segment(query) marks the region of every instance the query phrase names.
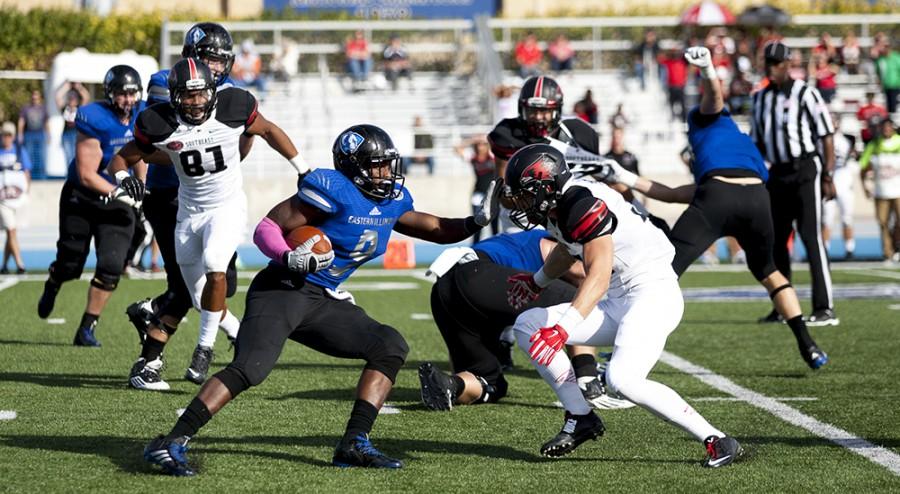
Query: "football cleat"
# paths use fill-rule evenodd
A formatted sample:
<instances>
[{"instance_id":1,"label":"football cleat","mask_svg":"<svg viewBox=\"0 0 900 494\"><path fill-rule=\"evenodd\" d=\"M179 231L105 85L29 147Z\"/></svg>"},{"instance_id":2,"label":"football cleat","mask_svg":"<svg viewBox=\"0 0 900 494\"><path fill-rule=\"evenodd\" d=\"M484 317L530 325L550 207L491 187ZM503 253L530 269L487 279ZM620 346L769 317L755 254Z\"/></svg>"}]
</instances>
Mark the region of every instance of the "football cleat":
<instances>
[{"instance_id":1,"label":"football cleat","mask_svg":"<svg viewBox=\"0 0 900 494\"><path fill-rule=\"evenodd\" d=\"M725 437L709 436L703 441L707 451L707 456L702 465L708 468L719 468L730 464L739 459L743 453L743 449L736 439L727 436Z\"/></svg>"},{"instance_id":2,"label":"football cleat","mask_svg":"<svg viewBox=\"0 0 900 494\"><path fill-rule=\"evenodd\" d=\"M52 312L55 304L55 300L61 286L52 282L48 279L45 283L43 292L39 300L37 310L39 318L46 319Z\"/></svg>"},{"instance_id":3,"label":"football cleat","mask_svg":"<svg viewBox=\"0 0 900 494\"><path fill-rule=\"evenodd\" d=\"M818 345L813 344L807 348L801 348L801 355L809 367L814 370L817 370L825 365L829 362L829 358L827 354L816 346Z\"/></svg>"},{"instance_id":4,"label":"football cleat","mask_svg":"<svg viewBox=\"0 0 900 494\"><path fill-rule=\"evenodd\" d=\"M368 438L368 434L360 434L348 442L341 441L336 448L333 456L332 463L335 466L344 468L349 467L357 467L380 468L398 469L403 467L402 462L396 459L391 458L385 455L372 445Z\"/></svg>"},{"instance_id":5,"label":"football cleat","mask_svg":"<svg viewBox=\"0 0 900 494\"><path fill-rule=\"evenodd\" d=\"M516 345L514 333L512 326L508 326L500 333L496 356L501 366L501 370L504 372L508 372L514 368L513 355Z\"/></svg>"},{"instance_id":6,"label":"football cleat","mask_svg":"<svg viewBox=\"0 0 900 494\"><path fill-rule=\"evenodd\" d=\"M578 384L586 401L592 405L595 409L625 409L635 407L634 403L627 400L612 396L607 390L600 378L594 378L592 380Z\"/></svg>"},{"instance_id":7,"label":"football cleat","mask_svg":"<svg viewBox=\"0 0 900 494\"><path fill-rule=\"evenodd\" d=\"M770 313L767 315L758 319L757 322L761 324L770 323L786 323L782 316L773 308Z\"/></svg>"},{"instance_id":8,"label":"football cleat","mask_svg":"<svg viewBox=\"0 0 900 494\"><path fill-rule=\"evenodd\" d=\"M456 395L456 386L450 376L447 375L437 369L430 362L426 362L420 365L418 372L421 388L421 396L423 404L429 409L437 411L447 411L451 410L454 404Z\"/></svg>"},{"instance_id":9,"label":"football cleat","mask_svg":"<svg viewBox=\"0 0 900 494\"><path fill-rule=\"evenodd\" d=\"M129 382L130 387L137 389L148 390L170 390L169 384L163 380L160 375L164 365L161 357L147 363L144 358L139 358L133 366L130 373Z\"/></svg>"},{"instance_id":10,"label":"football cleat","mask_svg":"<svg viewBox=\"0 0 900 494\"><path fill-rule=\"evenodd\" d=\"M807 326L837 326L840 324L840 320L835 315L834 311L831 309L821 309L813 312L807 319Z\"/></svg>"},{"instance_id":11,"label":"football cleat","mask_svg":"<svg viewBox=\"0 0 900 494\"><path fill-rule=\"evenodd\" d=\"M603 435L605 428L601 419L592 411L585 415L575 415L565 411L565 422L560 432L550 440L541 446L540 452L542 456L553 457L561 457L572 452L581 444L588 440L595 440Z\"/></svg>"},{"instance_id":12,"label":"football cleat","mask_svg":"<svg viewBox=\"0 0 900 494\"><path fill-rule=\"evenodd\" d=\"M73 345L77 346L92 347L100 347L101 345L94 335L94 330L96 326L96 322L95 322L89 326L78 328L73 341Z\"/></svg>"},{"instance_id":13,"label":"football cleat","mask_svg":"<svg viewBox=\"0 0 900 494\"><path fill-rule=\"evenodd\" d=\"M186 455L188 449L187 444L190 439L187 435L173 440L167 440L164 436L160 435L145 447L143 454L144 459L149 462L158 465L163 468L164 472L170 475L177 476L195 476L194 470L188 465Z\"/></svg>"},{"instance_id":14,"label":"football cleat","mask_svg":"<svg viewBox=\"0 0 900 494\"><path fill-rule=\"evenodd\" d=\"M190 365L186 371L184 378L198 385L203 383L206 379L210 364L213 358L213 352L212 348L197 346L194 351Z\"/></svg>"},{"instance_id":15,"label":"football cleat","mask_svg":"<svg viewBox=\"0 0 900 494\"><path fill-rule=\"evenodd\" d=\"M129 305L126 310L126 315L137 331L141 345L145 341L147 332L153 315L153 308L151 299L148 298L143 300L135 302Z\"/></svg>"}]
</instances>

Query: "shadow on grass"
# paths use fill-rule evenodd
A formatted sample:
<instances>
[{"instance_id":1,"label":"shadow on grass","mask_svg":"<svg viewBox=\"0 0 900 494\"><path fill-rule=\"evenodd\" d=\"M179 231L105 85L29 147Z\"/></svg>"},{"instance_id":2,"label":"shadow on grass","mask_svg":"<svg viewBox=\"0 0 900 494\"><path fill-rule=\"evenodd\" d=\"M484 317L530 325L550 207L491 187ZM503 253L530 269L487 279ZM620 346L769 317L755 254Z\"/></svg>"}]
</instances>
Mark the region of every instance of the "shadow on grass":
<instances>
[{"instance_id":1,"label":"shadow on grass","mask_svg":"<svg viewBox=\"0 0 900 494\"><path fill-rule=\"evenodd\" d=\"M895 448L900 448L900 437L887 437L852 439L840 439L835 442L824 438L814 437L791 437L769 436L751 436L738 438L742 444L750 444L761 445L778 444L796 447L809 448L818 447L841 448L859 448L864 449L874 447ZM865 443L869 443L868 447Z\"/></svg>"},{"instance_id":2,"label":"shadow on grass","mask_svg":"<svg viewBox=\"0 0 900 494\"><path fill-rule=\"evenodd\" d=\"M0 339L0 345L11 345L34 346L50 346L69 347L74 346L70 343L59 342L39 341L11 340Z\"/></svg>"},{"instance_id":3,"label":"shadow on grass","mask_svg":"<svg viewBox=\"0 0 900 494\"><path fill-rule=\"evenodd\" d=\"M129 390L125 377L118 375L64 374L34 373L0 372L0 382L9 382L31 384L48 387L77 388L96 388L122 390ZM194 394L181 390L168 390L161 393L174 394Z\"/></svg>"},{"instance_id":4,"label":"shadow on grass","mask_svg":"<svg viewBox=\"0 0 900 494\"><path fill-rule=\"evenodd\" d=\"M268 399L274 401L301 400L314 400L337 401L345 402L349 403L355 400L355 388L348 387L346 388L322 389L300 391L289 393L276 397L275 396ZM417 388L393 388L388 397L388 402L417 402L421 399L420 390Z\"/></svg>"},{"instance_id":5,"label":"shadow on grass","mask_svg":"<svg viewBox=\"0 0 900 494\"><path fill-rule=\"evenodd\" d=\"M713 320L705 319L701 320L683 319L680 324L688 324L693 325L708 326L713 325L718 326L749 325L758 326L762 328L771 327L765 324L759 323L755 320L741 319L734 320L728 319L717 319Z\"/></svg>"}]
</instances>

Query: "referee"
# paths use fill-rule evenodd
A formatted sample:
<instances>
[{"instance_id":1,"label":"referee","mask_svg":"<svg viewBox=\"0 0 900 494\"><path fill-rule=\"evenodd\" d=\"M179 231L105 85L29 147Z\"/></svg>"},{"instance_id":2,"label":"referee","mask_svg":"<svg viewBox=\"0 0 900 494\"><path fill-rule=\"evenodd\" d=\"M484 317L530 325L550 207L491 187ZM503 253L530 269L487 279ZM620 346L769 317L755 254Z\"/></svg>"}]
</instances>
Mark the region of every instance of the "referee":
<instances>
[{"instance_id":1,"label":"referee","mask_svg":"<svg viewBox=\"0 0 900 494\"><path fill-rule=\"evenodd\" d=\"M787 245L794 220L807 252L812 281L812 312L808 320L810 326L839 325L839 320L834 314L830 273L821 228L822 201L835 198L832 174L835 164L833 141L834 128L826 104L817 90L803 81L790 79L789 72L790 51L782 42L770 42L764 46L765 64L769 85L753 95L753 109L751 121L751 136L766 161L771 165L768 184L774 227L774 258L777 269L790 279L791 269ZM775 322L781 320L774 310L760 322ZM816 145L821 140L824 157L818 155Z\"/></svg>"}]
</instances>

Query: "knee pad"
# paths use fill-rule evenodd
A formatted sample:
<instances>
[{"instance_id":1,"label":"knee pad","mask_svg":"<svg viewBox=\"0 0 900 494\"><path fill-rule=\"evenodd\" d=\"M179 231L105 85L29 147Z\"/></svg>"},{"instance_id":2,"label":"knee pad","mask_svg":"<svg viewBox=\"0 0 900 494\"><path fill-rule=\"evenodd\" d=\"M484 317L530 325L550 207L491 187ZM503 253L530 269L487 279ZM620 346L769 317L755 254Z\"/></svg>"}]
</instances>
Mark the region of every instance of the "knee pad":
<instances>
[{"instance_id":1,"label":"knee pad","mask_svg":"<svg viewBox=\"0 0 900 494\"><path fill-rule=\"evenodd\" d=\"M408 344L399 332L390 326L382 325L374 336L374 344L370 345L368 353L365 357L367 362L366 368L376 370L382 373L391 380L392 383L395 382L396 376L405 361L409 351Z\"/></svg>"},{"instance_id":2,"label":"knee pad","mask_svg":"<svg viewBox=\"0 0 900 494\"><path fill-rule=\"evenodd\" d=\"M242 370L230 364L225 368L214 376L226 386L233 398L238 396L237 395L254 385L259 384L259 382L252 382Z\"/></svg>"},{"instance_id":3,"label":"knee pad","mask_svg":"<svg viewBox=\"0 0 900 494\"><path fill-rule=\"evenodd\" d=\"M93 278L91 280L90 284L93 286L106 291L114 291L118 284L120 278L120 274L113 274L98 267Z\"/></svg>"}]
</instances>

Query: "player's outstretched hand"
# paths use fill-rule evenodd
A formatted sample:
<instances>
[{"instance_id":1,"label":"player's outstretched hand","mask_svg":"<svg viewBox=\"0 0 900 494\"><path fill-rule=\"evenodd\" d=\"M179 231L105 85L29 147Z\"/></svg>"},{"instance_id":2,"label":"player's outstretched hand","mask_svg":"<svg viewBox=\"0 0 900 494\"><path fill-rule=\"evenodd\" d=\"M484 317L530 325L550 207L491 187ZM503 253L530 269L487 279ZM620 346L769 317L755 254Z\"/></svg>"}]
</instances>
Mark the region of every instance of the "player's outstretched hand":
<instances>
[{"instance_id":1,"label":"player's outstretched hand","mask_svg":"<svg viewBox=\"0 0 900 494\"><path fill-rule=\"evenodd\" d=\"M610 159L602 160L603 171L599 174L594 176L600 180L609 183L620 183L632 188L634 187L639 176L623 168L617 161Z\"/></svg>"},{"instance_id":2,"label":"player's outstretched hand","mask_svg":"<svg viewBox=\"0 0 900 494\"><path fill-rule=\"evenodd\" d=\"M499 202L500 196L503 191L503 178L497 178L491 182L486 192L482 203L481 208L475 216L475 223L483 227L489 225L493 219L498 216L500 204Z\"/></svg>"},{"instance_id":3,"label":"player's outstretched hand","mask_svg":"<svg viewBox=\"0 0 900 494\"><path fill-rule=\"evenodd\" d=\"M317 254L312 251L313 246L322 239L320 235L315 235L293 250L285 254L284 264L291 270L300 273L314 273L326 269L331 266L334 259L334 251L330 249L327 253Z\"/></svg>"},{"instance_id":4,"label":"player's outstretched hand","mask_svg":"<svg viewBox=\"0 0 900 494\"><path fill-rule=\"evenodd\" d=\"M515 309L518 309L537 299L543 289L536 283L532 274L526 273L519 273L509 277L508 280L509 285L507 293L509 305Z\"/></svg>"},{"instance_id":5,"label":"player's outstretched hand","mask_svg":"<svg viewBox=\"0 0 900 494\"><path fill-rule=\"evenodd\" d=\"M124 190L126 194L137 202L141 202L143 200L146 190L144 182L133 176L128 176L121 181L119 187Z\"/></svg>"},{"instance_id":6,"label":"player's outstretched hand","mask_svg":"<svg viewBox=\"0 0 900 494\"><path fill-rule=\"evenodd\" d=\"M699 68L703 68L711 65L712 63L710 51L705 47L690 47L685 52L685 58L688 63Z\"/></svg>"}]
</instances>

